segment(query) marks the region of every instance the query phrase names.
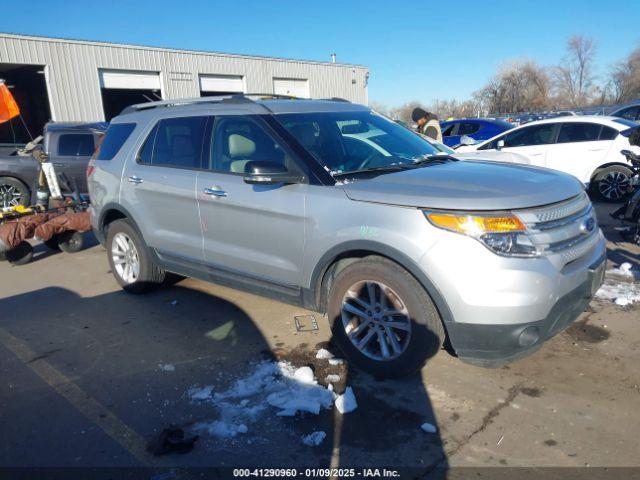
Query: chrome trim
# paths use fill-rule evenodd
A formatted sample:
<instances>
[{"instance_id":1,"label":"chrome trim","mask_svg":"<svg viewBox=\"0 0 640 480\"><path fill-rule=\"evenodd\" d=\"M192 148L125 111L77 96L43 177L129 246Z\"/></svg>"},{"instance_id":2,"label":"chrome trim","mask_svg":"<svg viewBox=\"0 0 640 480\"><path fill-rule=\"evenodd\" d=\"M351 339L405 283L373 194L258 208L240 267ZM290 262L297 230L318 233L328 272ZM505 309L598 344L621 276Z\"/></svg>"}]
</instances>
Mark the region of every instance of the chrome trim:
<instances>
[{"instance_id":1,"label":"chrome trim","mask_svg":"<svg viewBox=\"0 0 640 480\"><path fill-rule=\"evenodd\" d=\"M575 222L583 217L590 215L593 209L591 203L584 208L580 211L569 216L560 219L537 223L529 225L532 231L546 231L562 227L570 224Z\"/></svg>"}]
</instances>

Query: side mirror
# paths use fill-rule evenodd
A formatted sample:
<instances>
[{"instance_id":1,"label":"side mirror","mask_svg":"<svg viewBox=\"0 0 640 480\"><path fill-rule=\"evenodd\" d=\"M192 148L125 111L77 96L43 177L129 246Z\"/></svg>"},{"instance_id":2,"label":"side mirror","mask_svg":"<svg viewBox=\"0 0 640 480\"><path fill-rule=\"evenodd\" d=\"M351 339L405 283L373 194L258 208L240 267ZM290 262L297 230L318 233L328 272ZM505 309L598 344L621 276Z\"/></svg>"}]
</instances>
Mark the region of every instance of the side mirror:
<instances>
[{"instance_id":1,"label":"side mirror","mask_svg":"<svg viewBox=\"0 0 640 480\"><path fill-rule=\"evenodd\" d=\"M465 135L462 135L460 139L460 145L469 146L473 145L477 143L477 141L469 136Z\"/></svg>"},{"instance_id":2,"label":"side mirror","mask_svg":"<svg viewBox=\"0 0 640 480\"><path fill-rule=\"evenodd\" d=\"M501 150L505 145L505 143L503 139L502 139L497 142L496 147L497 150Z\"/></svg>"},{"instance_id":3,"label":"side mirror","mask_svg":"<svg viewBox=\"0 0 640 480\"><path fill-rule=\"evenodd\" d=\"M292 184L301 182L303 177L297 174L293 174L287 170L285 166L279 163L270 161L248 161L245 166L245 171L243 179L245 183L250 184L268 185L281 184Z\"/></svg>"}]
</instances>

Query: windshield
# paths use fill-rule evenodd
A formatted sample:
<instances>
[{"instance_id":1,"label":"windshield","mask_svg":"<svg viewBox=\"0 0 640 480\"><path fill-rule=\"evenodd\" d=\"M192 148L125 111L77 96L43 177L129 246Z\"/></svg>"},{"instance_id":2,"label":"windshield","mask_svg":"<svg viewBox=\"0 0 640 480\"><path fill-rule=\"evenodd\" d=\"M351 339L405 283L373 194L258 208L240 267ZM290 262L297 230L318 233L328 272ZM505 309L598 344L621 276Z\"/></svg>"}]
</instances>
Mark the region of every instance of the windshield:
<instances>
[{"instance_id":1,"label":"windshield","mask_svg":"<svg viewBox=\"0 0 640 480\"><path fill-rule=\"evenodd\" d=\"M431 155L442 153L438 149L406 128L379 115L369 111L363 112L332 112L283 114L275 116L280 122L317 160L333 174L340 174L369 169L376 169L398 165L415 163Z\"/></svg>"}]
</instances>

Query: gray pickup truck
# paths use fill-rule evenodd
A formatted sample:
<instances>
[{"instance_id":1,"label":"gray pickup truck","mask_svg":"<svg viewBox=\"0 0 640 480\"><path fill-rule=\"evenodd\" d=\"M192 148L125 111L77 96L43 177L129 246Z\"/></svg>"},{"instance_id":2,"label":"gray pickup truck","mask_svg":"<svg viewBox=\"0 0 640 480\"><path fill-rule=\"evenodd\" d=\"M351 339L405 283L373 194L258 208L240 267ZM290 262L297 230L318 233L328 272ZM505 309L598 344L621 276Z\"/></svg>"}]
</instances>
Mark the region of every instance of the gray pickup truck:
<instances>
[{"instance_id":1,"label":"gray pickup truck","mask_svg":"<svg viewBox=\"0 0 640 480\"><path fill-rule=\"evenodd\" d=\"M106 130L108 123L49 123L45 126L41 144L35 142L28 147L4 149L4 153L0 153L0 208L4 208L34 203L39 171L39 165L33 154L33 150L40 149L46 154L58 174L64 174L71 183L75 182L81 194L85 194L87 190L86 177L85 173L87 164L94 151L97 140Z\"/></svg>"}]
</instances>

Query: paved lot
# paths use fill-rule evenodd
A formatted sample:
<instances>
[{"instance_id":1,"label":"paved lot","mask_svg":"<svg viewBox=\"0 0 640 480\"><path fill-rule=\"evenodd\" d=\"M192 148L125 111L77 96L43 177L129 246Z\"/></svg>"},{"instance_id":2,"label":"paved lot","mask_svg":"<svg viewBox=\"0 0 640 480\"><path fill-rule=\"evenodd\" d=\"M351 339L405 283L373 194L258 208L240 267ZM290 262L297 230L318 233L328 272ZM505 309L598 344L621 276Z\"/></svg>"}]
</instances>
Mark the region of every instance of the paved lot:
<instances>
[{"instance_id":1,"label":"paved lot","mask_svg":"<svg viewBox=\"0 0 640 480\"><path fill-rule=\"evenodd\" d=\"M317 332L295 333L294 316L313 312L198 281L187 280L148 296L131 296L121 292L110 274L104 250L98 245L74 255L51 252L39 245L36 260L22 268L0 263L0 466L8 466L299 466L341 465L414 467L449 466L640 466L640 437L640 305L623 307L597 299L573 326L530 357L500 369L490 370L467 365L442 350L418 376L398 381L380 381L342 365L332 366L314 358L318 345L330 339L330 331L321 316ZM246 425L248 431L223 439L205 431L191 453L156 457L147 452L147 444L164 428L173 424L191 431L200 424L230 417L222 404L192 401L188 393L194 387L213 386L213 392L225 392L236 380L254 372L256 362L275 358L289 360L295 365L315 364L317 378L336 372L353 387L360 408L343 416L330 409L302 418L278 417L270 407L249 417L245 411L238 422ZM607 226L611 267L627 260L640 269L639 250L617 240L616 234ZM316 430L326 431L327 437L319 447L304 446L299 438ZM419 429L423 421L438 425L438 434L426 434ZM600 205L602 221L609 223ZM250 407L260 399L253 396Z\"/></svg>"}]
</instances>

